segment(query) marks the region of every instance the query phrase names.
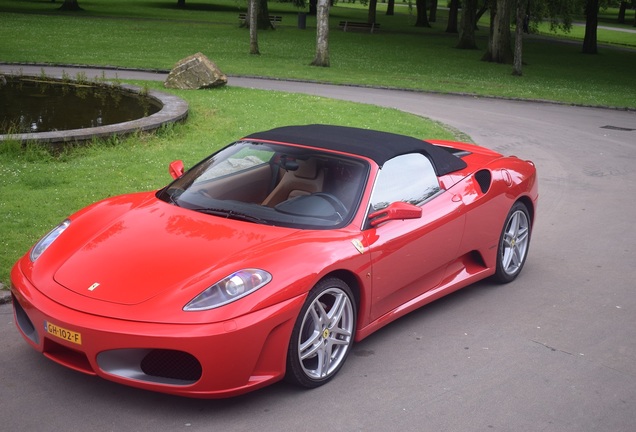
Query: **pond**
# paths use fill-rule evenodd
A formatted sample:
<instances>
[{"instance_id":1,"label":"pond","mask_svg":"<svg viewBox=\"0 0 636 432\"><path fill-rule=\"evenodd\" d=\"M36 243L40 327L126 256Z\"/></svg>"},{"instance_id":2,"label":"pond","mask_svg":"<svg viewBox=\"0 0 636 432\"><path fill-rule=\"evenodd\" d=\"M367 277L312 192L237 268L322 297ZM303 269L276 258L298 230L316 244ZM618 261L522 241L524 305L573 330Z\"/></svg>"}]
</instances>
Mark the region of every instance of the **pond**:
<instances>
[{"instance_id":1,"label":"pond","mask_svg":"<svg viewBox=\"0 0 636 432\"><path fill-rule=\"evenodd\" d=\"M38 141L49 142L90 140L94 137L102 137L133 132L139 130L148 130L155 129L166 123L182 120L187 116L188 108L187 103L176 96L154 91L146 91L134 86L60 80L44 77L12 76L5 75L0 77L0 141L10 138L25 141Z\"/></svg>"},{"instance_id":2,"label":"pond","mask_svg":"<svg viewBox=\"0 0 636 432\"><path fill-rule=\"evenodd\" d=\"M114 86L109 86L78 83L67 83L35 78L13 78L9 77L4 85L0 86L0 133L24 133L89 128L119 123L148 116L161 110L161 104L146 96L123 91Z\"/></svg>"}]
</instances>

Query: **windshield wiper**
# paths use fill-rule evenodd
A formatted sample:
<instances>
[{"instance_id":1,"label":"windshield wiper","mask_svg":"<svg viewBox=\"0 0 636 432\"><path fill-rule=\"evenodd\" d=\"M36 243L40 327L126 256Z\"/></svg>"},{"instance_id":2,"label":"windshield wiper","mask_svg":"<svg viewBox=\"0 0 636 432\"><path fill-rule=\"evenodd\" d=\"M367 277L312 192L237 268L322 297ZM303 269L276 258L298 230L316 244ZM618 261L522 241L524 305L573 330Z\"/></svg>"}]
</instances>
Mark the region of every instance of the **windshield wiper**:
<instances>
[{"instance_id":1,"label":"windshield wiper","mask_svg":"<svg viewBox=\"0 0 636 432\"><path fill-rule=\"evenodd\" d=\"M170 189L166 187L158 193L157 197L160 199L178 207L182 207L179 203L177 194L180 195L184 191L181 189Z\"/></svg>"},{"instance_id":2,"label":"windshield wiper","mask_svg":"<svg viewBox=\"0 0 636 432\"><path fill-rule=\"evenodd\" d=\"M259 218L255 216L226 209L214 208L199 208L195 210L203 213L226 218L245 221L262 224L272 225L271 222L264 219Z\"/></svg>"}]
</instances>

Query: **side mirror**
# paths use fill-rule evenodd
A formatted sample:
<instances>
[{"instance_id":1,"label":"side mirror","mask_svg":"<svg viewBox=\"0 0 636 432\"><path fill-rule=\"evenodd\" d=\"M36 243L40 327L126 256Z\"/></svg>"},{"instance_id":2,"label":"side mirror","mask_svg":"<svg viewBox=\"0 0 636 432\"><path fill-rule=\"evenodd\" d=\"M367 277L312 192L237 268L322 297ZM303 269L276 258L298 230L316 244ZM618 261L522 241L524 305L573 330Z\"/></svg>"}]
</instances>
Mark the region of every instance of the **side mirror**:
<instances>
[{"instance_id":1,"label":"side mirror","mask_svg":"<svg viewBox=\"0 0 636 432\"><path fill-rule=\"evenodd\" d=\"M184 171L184 165L183 161L179 160L178 160L171 162L169 165L169 172L173 179L177 179L183 175Z\"/></svg>"},{"instance_id":2,"label":"side mirror","mask_svg":"<svg viewBox=\"0 0 636 432\"><path fill-rule=\"evenodd\" d=\"M374 227L391 220L395 220L416 219L421 217L422 213L422 208L405 202L394 202L387 207L370 214L369 217L370 225Z\"/></svg>"}]
</instances>

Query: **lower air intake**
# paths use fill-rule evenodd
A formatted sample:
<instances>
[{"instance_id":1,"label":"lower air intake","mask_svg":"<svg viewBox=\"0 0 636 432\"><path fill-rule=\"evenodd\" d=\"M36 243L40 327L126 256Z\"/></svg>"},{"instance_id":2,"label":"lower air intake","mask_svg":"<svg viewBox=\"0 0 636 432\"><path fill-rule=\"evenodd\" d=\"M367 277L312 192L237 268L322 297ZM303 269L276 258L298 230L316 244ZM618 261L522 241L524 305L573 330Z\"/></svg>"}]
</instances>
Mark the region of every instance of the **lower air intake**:
<instances>
[{"instance_id":1,"label":"lower air intake","mask_svg":"<svg viewBox=\"0 0 636 432\"><path fill-rule=\"evenodd\" d=\"M202 376L202 367L196 358L190 354L182 351L158 349L153 349L142 360L140 366L142 371L147 375L178 380L195 382Z\"/></svg>"}]
</instances>

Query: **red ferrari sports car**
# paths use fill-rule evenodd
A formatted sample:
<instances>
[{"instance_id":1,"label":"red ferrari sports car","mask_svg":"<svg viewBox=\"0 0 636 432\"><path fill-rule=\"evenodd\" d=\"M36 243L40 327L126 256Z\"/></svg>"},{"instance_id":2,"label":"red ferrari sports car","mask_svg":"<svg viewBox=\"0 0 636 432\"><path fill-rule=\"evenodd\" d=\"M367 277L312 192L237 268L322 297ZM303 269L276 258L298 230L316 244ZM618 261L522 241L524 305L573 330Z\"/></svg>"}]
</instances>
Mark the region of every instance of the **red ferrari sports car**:
<instances>
[{"instance_id":1,"label":"red ferrari sports car","mask_svg":"<svg viewBox=\"0 0 636 432\"><path fill-rule=\"evenodd\" d=\"M26 342L50 359L75 370L139 388L192 397L227 397L251 391L282 379L310 388L325 384L340 371L354 344L397 318L440 297L488 276L501 283L515 280L526 261L538 197L536 172L533 163L465 143L421 140L397 134L329 125L287 126L249 135L225 147L185 172L181 160L169 164L174 181L163 189L108 198L75 213L42 238L12 269L11 284L15 321Z\"/></svg>"}]
</instances>

